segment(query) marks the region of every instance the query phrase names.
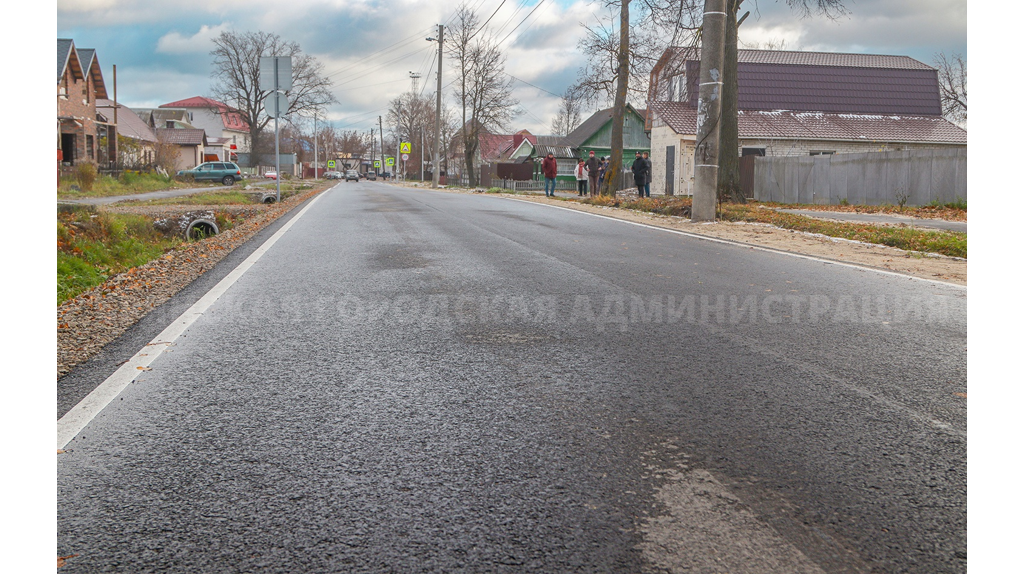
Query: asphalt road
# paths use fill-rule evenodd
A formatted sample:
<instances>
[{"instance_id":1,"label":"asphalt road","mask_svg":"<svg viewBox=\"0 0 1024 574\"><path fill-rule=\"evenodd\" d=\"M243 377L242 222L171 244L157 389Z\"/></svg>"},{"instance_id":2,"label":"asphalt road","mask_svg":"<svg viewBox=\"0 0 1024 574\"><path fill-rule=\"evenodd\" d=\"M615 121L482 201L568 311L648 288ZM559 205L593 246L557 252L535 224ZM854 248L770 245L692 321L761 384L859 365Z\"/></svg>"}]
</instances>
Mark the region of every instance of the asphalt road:
<instances>
[{"instance_id":1,"label":"asphalt road","mask_svg":"<svg viewBox=\"0 0 1024 574\"><path fill-rule=\"evenodd\" d=\"M966 572L966 289L701 239L501 197L439 193L360 181L327 191L198 319L65 447L58 459L58 556L74 555L61 572ZM104 378L94 364L94 385Z\"/></svg>"}]
</instances>

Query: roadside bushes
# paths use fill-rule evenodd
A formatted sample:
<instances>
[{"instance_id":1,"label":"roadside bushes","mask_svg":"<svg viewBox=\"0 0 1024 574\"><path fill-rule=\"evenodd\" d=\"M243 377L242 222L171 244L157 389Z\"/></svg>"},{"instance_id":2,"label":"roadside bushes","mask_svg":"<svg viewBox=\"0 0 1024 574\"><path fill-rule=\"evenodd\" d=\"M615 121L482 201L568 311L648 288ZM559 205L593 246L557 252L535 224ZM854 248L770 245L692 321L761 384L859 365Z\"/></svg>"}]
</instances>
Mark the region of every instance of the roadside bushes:
<instances>
[{"instance_id":1,"label":"roadside bushes","mask_svg":"<svg viewBox=\"0 0 1024 574\"><path fill-rule=\"evenodd\" d=\"M98 176L97 168L92 163L82 163L77 166L75 173L82 190L87 191L91 191Z\"/></svg>"},{"instance_id":2,"label":"roadside bushes","mask_svg":"<svg viewBox=\"0 0 1024 574\"><path fill-rule=\"evenodd\" d=\"M128 214L96 213L93 209L59 209L57 225L57 292L59 304L102 283L112 276L161 256L166 251L181 243L182 239L165 236L154 228L152 220L145 216Z\"/></svg>"}]
</instances>

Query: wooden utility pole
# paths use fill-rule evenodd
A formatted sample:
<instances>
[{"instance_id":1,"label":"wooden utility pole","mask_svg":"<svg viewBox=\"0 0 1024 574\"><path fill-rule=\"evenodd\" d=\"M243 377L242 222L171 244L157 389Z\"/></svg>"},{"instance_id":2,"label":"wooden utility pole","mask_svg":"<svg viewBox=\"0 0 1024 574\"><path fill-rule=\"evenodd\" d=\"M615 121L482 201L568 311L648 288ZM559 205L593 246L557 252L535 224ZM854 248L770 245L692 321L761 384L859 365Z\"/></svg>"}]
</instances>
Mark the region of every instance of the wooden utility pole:
<instances>
[{"instance_id":1,"label":"wooden utility pole","mask_svg":"<svg viewBox=\"0 0 1024 574\"><path fill-rule=\"evenodd\" d=\"M381 116L378 116L379 128L380 132L381 148L381 165L386 172L387 168L385 161L384 150L384 143L382 125L382 120Z\"/></svg>"},{"instance_id":2,"label":"wooden utility pole","mask_svg":"<svg viewBox=\"0 0 1024 574\"><path fill-rule=\"evenodd\" d=\"M626 100L628 92L629 66L629 5L631 0L621 0L620 13L619 46L617 56L616 89L612 114L611 145L611 157L607 179L602 189L602 195L608 195L615 196L621 176L625 171L623 160L623 128Z\"/></svg>"},{"instance_id":3,"label":"wooden utility pole","mask_svg":"<svg viewBox=\"0 0 1024 574\"><path fill-rule=\"evenodd\" d=\"M434 161L431 187L435 189L439 187L440 162L441 115L442 71L442 65L444 25L439 23L438 30L437 80L436 101L435 128L433 151L433 157Z\"/></svg>"},{"instance_id":4,"label":"wooden utility pole","mask_svg":"<svg viewBox=\"0 0 1024 574\"><path fill-rule=\"evenodd\" d=\"M705 0L702 29L700 83L699 87L697 143L695 153L695 183L691 213L692 222L715 221L718 174L718 163L720 155L719 134L721 126L724 48L725 42L727 0Z\"/></svg>"}]
</instances>

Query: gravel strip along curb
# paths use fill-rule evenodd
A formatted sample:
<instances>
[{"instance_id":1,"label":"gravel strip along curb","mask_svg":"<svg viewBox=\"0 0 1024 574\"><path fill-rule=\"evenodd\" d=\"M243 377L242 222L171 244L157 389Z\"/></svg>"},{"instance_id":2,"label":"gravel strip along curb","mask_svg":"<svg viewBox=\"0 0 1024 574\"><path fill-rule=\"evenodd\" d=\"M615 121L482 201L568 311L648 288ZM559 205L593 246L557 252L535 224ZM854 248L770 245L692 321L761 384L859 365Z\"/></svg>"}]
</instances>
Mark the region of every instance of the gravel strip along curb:
<instances>
[{"instance_id":1,"label":"gravel strip along curb","mask_svg":"<svg viewBox=\"0 0 1024 574\"><path fill-rule=\"evenodd\" d=\"M61 304L57 309L57 375L58 379L99 352L103 347L121 335L150 311L165 302L215 265L237 247L243 244L268 225L317 194L330 188L329 186L291 197L278 204L261 204L250 206L113 206L104 209L111 211L138 213L156 217L170 213L203 209L246 214L244 222L222 233L199 242L187 243L155 260L117 275L91 290Z\"/></svg>"}]
</instances>

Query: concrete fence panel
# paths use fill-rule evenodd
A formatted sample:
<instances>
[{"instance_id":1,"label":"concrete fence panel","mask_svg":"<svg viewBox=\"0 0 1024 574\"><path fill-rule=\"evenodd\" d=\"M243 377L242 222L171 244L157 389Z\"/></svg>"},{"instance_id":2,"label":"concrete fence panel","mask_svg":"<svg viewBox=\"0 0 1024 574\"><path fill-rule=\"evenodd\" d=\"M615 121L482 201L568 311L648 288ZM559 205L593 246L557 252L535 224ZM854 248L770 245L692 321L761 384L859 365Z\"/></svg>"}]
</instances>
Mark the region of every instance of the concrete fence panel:
<instances>
[{"instance_id":1,"label":"concrete fence panel","mask_svg":"<svg viewBox=\"0 0 1024 574\"><path fill-rule=\"evenodd\" d=\"M788 203L840 204L844 199L851 204L875 205L886 204L898 205L902 199L908 205L926 205L934 201L945 203L967 198L967 155L965 147L956 149L918 150L813 156L758 157L755 161L753 191L755 200Z\"/></svg>"}]
</instances>

